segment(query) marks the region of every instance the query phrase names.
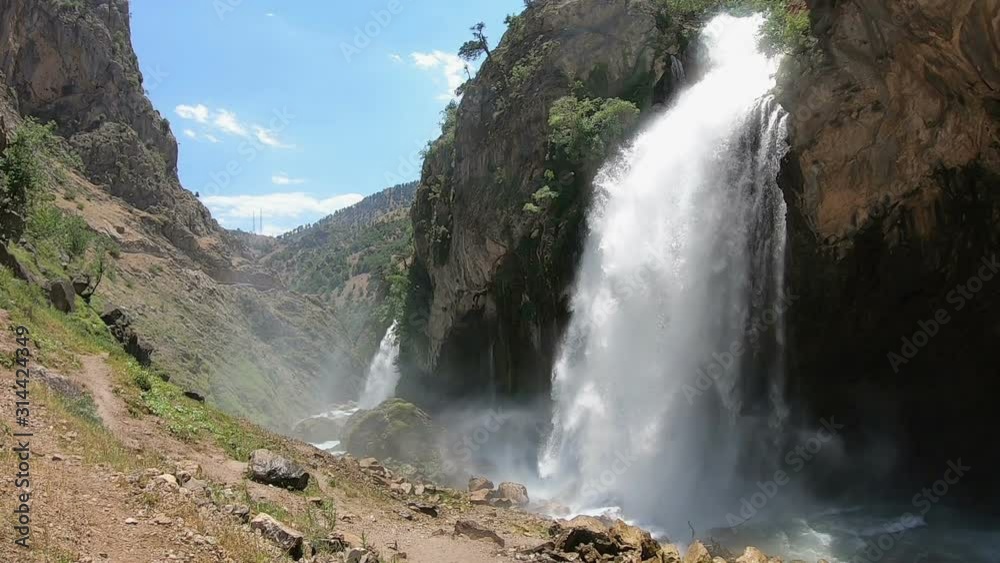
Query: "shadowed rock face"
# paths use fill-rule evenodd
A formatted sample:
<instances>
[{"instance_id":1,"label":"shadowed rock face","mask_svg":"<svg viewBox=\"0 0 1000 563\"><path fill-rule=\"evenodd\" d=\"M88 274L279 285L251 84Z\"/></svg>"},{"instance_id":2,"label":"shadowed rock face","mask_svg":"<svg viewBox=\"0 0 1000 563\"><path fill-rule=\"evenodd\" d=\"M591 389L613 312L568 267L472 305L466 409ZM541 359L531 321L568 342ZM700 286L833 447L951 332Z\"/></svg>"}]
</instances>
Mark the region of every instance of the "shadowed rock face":
<instances>
[{"instance_id":1,"label":"shadowed rock face","mask_svg":"<svg viewBox=\"0 0 1000 563\"><path fill-rule=\"evenodd\" d=\"M998 389L995 344L1000 333L1000 279L969 283L970 277L993 274L988 267L1000 244L1000 142L1000 2L993 0L856 2L811 0L813 23L825 60L800 58L789 65L780 100L790 113L791 150L781 180L789 207L789 284L800 299L790 313L789 369L793 392L817 418L836 414L846 424L847 444L855 455L876 455L902 491L938 478L950 458L985 466L1000 462L996 453L980 443L973 428L993 427L991 401ZM957 494L975 495L991 486L971 476ZM949 321L936 320L942 310Z\"/></svg>"}]
</instances>

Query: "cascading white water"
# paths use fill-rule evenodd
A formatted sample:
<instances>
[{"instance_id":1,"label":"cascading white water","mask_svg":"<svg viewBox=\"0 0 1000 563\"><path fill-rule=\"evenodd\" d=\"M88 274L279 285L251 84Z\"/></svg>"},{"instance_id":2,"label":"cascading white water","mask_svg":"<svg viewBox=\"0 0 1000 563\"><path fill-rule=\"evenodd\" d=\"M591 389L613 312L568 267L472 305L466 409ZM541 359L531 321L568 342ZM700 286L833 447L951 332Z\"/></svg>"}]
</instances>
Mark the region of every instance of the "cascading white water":
<instances>
[{"instance_id":1,"label":"cascading white water","mask_svg":"<svg viewBox=\"0 0 1000 563\"><path fill-rule=\"evenodd\" d=\"M723 15L712 20L701 35L707 57L703 75L617 159L607 164L597 178L597 196L589 217L589 232L571 304L572 317L553 375L553 429L540 457L540 476L566 489L559 497L578 513L616 505L630 517L666 531L686 530L691 519L703 530L724 520L731 498L724 491L740 485L736 468L760 470L785 410L782 401L782 271L784 259L784 203L775 181L779 163L786 149L784 115L769 96L778 62L759 51L757 43L762 17L739 18Z\"/></svg>"},{"instance_id":2,"label":"cascading white water","mask_svg":"<svg viewBox=\"0 0 1000 563\"><path fill-rule=\"evenodd\" d=\"M394 396L396 387L400 377L400 373L396 364L399 354L399 346L397 328L397 322L393 322L380 343L379 349L373 359L368 371L364 389L358 401L358 406L362 409L372 409L384 401Z\"/></svg>"}]
</instances>

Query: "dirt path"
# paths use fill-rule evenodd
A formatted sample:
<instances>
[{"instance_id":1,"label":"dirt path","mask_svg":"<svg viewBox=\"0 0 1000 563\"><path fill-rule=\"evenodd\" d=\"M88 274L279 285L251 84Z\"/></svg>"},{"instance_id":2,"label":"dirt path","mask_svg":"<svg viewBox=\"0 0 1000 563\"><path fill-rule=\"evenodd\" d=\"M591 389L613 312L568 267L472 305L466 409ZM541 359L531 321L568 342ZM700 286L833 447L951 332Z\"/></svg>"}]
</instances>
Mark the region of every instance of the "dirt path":
<instances>
[{"instance_id":1,"label":"dirt path","mask_svg":"<svg viewBox=\"0 0 1000 563\"><path fill-rule=\"evenodd\" d=\"M86 449L69 421L59 418L44 404L35 404L32 413L39 426L31 444L34 451L34 544L45 557L24 557L24 552L10 552L13 539L9 525L0 530L0 561L78 561L135 563L177 561L225 561L228 555L220 547L198 543L199 534L197 500L190 495L149 493L127 476L100 465L87 465ZM359 495L352 487L365 486L352 475L345 475L335 460L302 443L288 442L306 459L323 495L334 501L338 514L355 516L337 521L335 529L366 537L389 561L395 553L406 552L408 561L419 563L484 563L515 561L511 548L537 545L541 540L521 536L516 523L528 515L485 507L444 511L438 519L416 514L406 508L406 499L395 499L384 493ZM171 435L161 420L152 416L133 416L117 390L106 356L80 356L80 369L64 376L87 390L106 429L137 459L166 459L168 464L190 459L199 465L206 481L236 490L245 488L253 498L266 500L291 510L306 510L308 501L304 496L244 480L245 464L230 458L213 442L185 443ZM451 537L456 519L474 519L503 535L509 549L501 549L492 543ZM0 482L0 509L9 515L15 495L12 480L3 478ZM4 392L0 398L0 421L13 420L14 394ZM16 463L8 447L2 458L4 475L13 474ZM0 353L10 353L9 342L0 342ZM0 309L0 325L7 326L6 314Z\"/></svg>"}]
</instances>

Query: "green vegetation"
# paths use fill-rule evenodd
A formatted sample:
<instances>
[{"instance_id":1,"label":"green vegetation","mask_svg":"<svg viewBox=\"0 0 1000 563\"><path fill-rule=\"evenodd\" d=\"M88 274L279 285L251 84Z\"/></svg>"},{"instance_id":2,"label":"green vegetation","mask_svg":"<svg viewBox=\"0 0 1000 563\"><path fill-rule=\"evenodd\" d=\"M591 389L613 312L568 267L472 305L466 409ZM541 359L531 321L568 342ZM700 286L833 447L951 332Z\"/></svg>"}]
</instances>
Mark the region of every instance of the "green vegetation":
<instances>
[{"instance_id":1,"label":"green vegetation","mask_svg":"<svg viewBox=\"0 0 1000 563\"><path fill-rule=\"evenodd\" d=\"M52 125L42 125L30 119L15 131L14 137L0 155L0 241L18 240L26 228L31 209L48 183L41 156L53 143Z\"/></svg>"},{"instance_id":2,"label":"green vegetation","mask_svg":"<svg viewBox=\"0 0 1000 563\"><path fill-rule=\"evenodd\" d=\"M86 274L96 281L94 291L104 275L114 276L114 262L111 258L119 252L117 245L109 236L96 234L81 217L69 214L54 205L53 187L65 181L65 168L82 168L78 156L68 149L63 141L53 133L54 124L43 125L29 118L16 131L13 139L0 155L0 241L16 242L23 237L33 252L27 253L19 249L11 249L26 265L33 266L43 278L72 276L78 274ZM67 189L67 199L75 199L77 192Z\"/></svg>"},{"instance_id":3,"label":"green vegetation","mask_svg":"<svg viewBox=\"0 0 1000 563\"><path fill-rule=\"evenodd\" d=\"M740 15L758 12L765 14L767 19L762 31L761 44L769 52L800 52L808 49L815 43L810 34L809 10L804 0L656 0L658 4L657 17L659 27L664 30L675 17L686 21L701 21L716 13L724 11Z\"/></svg>"},{"instance_id":4,"label":"green vegetation","mask_svg":"<svg viewBox=\"0 0 1000 563\"><path fill-rule=\"evenodd\" d=\"M561 160L571 162L585 162L603 159L614 144L624 139L630 129L634 126L639 115L639 108L631 102L615 98L605 99L580 99L570 96L559 99L551 106L549 117L549 160Z\"/></svg>"}]
</instances>

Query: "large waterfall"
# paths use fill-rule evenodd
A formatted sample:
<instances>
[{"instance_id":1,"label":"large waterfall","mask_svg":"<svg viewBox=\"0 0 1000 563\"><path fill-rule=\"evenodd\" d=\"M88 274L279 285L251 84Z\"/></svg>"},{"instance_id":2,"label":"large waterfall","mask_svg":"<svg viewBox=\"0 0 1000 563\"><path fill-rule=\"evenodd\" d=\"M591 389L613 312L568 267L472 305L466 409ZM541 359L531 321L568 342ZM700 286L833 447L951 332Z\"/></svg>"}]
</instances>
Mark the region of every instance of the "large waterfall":
<instances>
[{"instance_id":1,"label":"large waterfall","mask_svg":"<svg viewBox=\"0 0 1000 563\"><path fill-rule=\"evenodd\" d=\"M396 364L399 354L399 346L397 330L398 322L393 322L382 339L378 350L369 367L364 388L358 401L358 406L363 409L372 409L384 401L394 396L400 373Z\"/></svg>"},{"instance_id":2,"label":"large waterfall","mask_svg":"<svg viewBox=\"0 0 1000 563\"><path fill-rule=\"evenodd\" d=\"M738 18L722 15L709 22L702 34L704 74L620 156L607 164L597 178L597 196L589 217L589 232L571 304L573 316L553 373L553 431L541 453L540 474L550 482L566 485L560 496L577 512L616 506L630 517L672 532L688 529L688 519L701 529L722 524L744 476L767 469L785 415L781 353L783 334L782 312L789 304L781 289L785 242L784 203L775 181L779 162L785 151L785 116L769 95L778 63L757 48L761 17Z\"/></svg>"}]
</instances>

